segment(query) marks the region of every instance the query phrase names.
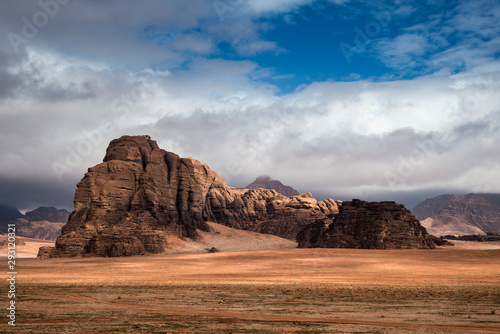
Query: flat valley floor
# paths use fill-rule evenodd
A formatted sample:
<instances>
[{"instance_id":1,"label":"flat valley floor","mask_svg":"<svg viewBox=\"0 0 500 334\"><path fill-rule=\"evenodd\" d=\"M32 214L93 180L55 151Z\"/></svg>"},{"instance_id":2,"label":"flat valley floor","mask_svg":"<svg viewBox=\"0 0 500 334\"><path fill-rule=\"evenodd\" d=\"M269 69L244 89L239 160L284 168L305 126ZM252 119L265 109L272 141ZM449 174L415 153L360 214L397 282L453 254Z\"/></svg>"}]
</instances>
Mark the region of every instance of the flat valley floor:
<instances>
[{"instance_id":1,"label":"flat valley floor","mask_svg":"<svg viewBox=\"0 0 500 334\"><path fill-rule=\"evenodd\" d=\"M404 250L296 249L118 258L78 258L39 260L35 259L18 259L17 266L18 273L16 285L17 327L10 328L4 315L0 329L2 333L290 333L485 333L500 332L500 249L449 247L433 250ZM3 302L7 308L7 280L2 279ZM2 257L3 275L5 279L7 259Z\"/></svg>"}]
</instances>

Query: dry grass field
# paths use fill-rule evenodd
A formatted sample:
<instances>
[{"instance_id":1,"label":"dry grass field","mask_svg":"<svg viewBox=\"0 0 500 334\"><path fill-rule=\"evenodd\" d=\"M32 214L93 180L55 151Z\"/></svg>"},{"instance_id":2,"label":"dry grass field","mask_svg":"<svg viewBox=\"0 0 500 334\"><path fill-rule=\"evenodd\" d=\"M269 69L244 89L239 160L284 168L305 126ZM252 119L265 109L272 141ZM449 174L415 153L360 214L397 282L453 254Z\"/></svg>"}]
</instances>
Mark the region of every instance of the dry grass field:
<instances>
[{"instance_id":1,"label":"dry grass field","mask_svg":"<svg viewBox=\"0 0 500 334\"><path fill-rule=\"evenodd\" d=\"M483 333L500 332L500 249L472 249L468 247L450 247L434 250L403 250L393 251L338 249L292 249L243 252L111 258L31 259L18 259L17 302L17 325L14 331L7 327L5 317L0 332L27 333L323 333ZM2 279L2 294L6 294L6 280Z\"/></svg>"}]
</instances>

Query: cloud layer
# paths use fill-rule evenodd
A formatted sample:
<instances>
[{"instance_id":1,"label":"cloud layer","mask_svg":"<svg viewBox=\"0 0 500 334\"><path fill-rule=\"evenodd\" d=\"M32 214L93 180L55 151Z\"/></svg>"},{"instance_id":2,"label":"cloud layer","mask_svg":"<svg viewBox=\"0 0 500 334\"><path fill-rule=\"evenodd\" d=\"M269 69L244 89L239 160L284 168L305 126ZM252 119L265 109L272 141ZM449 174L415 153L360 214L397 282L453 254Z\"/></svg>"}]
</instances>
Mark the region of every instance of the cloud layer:
<instances>
[{"instance_id":1,"label":"cloud layer","mask_svg":"<svg viewBox=\"0 0 500 334\"><path fill-rule=\"evenodd\" d=\"M400 77L338 82L331 80L312 82L284 96L268 79L276 73L250 58L255 54L287 52L278 43L264 38L262 18L296 12L305 6L313 6L319 2L302 0L239 2L224 2L224 17L210 0L188 6L182 1L148 1L146 5L133 1L72 1L67 4L48 0L42 3L58 3L58 11L36 34L16 50L7 37L0 45L0 186L0 202L23 209L41 205L71 206L75 186L88 168L102 161L108 141L125 134L149 134L165 149L205 162L234 186L245 186L259 175L267 174L303 192L310 191L318 198L396 200L413 205L429 196L445 192L500 192L500 178L500 67L497 59L500 10L486 11L492 4L486 1L466 2L455 7L452 14L435 12L427 26L416 22L391 38L382 36L371 43L364 57L371 57L400 72ZM7 1L2 3L0 27L5 37L11 32L23 37L23 16L32 22L43 9L36 3ZM413 7L399 7L393 18L411 15ZM347 1L335 1L335 6L350 6ZM468 35L457 40L456 34Z\"/></svg>"}]
</instances>

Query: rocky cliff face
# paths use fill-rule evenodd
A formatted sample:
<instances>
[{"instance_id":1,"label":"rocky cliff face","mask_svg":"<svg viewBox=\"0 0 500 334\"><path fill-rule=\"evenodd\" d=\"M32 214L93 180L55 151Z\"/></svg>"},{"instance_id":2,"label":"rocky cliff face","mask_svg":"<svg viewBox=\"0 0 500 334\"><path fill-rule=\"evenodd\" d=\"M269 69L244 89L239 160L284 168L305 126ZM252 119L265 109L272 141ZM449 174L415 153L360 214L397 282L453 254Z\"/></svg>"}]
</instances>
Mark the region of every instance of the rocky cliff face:
<instances>
[{"instance_id":1,"label":"rocky cliff face","mask_svg":"<svg viewBox=\"0 0 500 334\"><path fill-rule=\"evenodd\" d=\"M197 230L208 231L207 220L231 227L276 235L294 239L299 229L316 220L338 211L338 204L331 199L317 202L309 193L289 198L272 190L258 189L254 190L229 188L220 177L207 166L192 158L181 158L175 154L161 150L149 136L124 136L111 142L102 163L89 169L84 178L78 183L74 203L74 210L56 242L56 249L42 248L39 257L59 257L84 255L113 256L124 256L163 252L167 246L166 235L197 239Z\"/></svg>"},{"instance_id":2,"label":"rocky cliff face","mask_svg":"<svg viewBox=\"0 0 500 334\"><path fill-rule=\"evenodd\" d=\"M233 228L249 230L255 232L271 234L292 240L296 239L297 233L306 225L329 214L338 212L338 203L330 199L318 202L308 193L289 198L273 190L257 189L252 190L228 188L224 191L214 190L209 192L204 213L204 218L209 221L217 222Z\"/></svg>"},{"instance_id":3,"label":"rocky cliff face","mask_svg":"<svg viewBox=\"0 0 500 334\"><path fill-rule=\"evenodd\" d=\"M289 186L287 186L280 182L281 181L271 179L269 176L260 176L254 181L245 188L250 189L257 189L261 188L264 189L275 190L279 193L287 197L298 196L299 192Z\"/></svg>"},{"instance_id":4,"label":"rocky cliff face","mask_svg":"<svg viewBox=\"0 0 500 334\"><path fill-rule=\"evenodd\" d=\"M325 219L320 219L304 228L296 237L300 248L353 248L376 249L423 249L436 248L433 240L415 217L402 205L392 202L368 202L357 200L343 202L338 214L332 215Z\"/></svg>"},{"instance_id":5,"label":"rocky cliff face","mask_svg":"<svg viewBox=\"0 0 500 334\"><path fill-rule=\"evenodd\" d=\"M500 232L500 207L496 205L500 196L492 194L469 194L467 195L443 195L428 199L416 206L412 211L416 217L422 220L422 224L431 234L439 236L452 235L486 234L488 232Z\"/></svg>"}]
</instances>

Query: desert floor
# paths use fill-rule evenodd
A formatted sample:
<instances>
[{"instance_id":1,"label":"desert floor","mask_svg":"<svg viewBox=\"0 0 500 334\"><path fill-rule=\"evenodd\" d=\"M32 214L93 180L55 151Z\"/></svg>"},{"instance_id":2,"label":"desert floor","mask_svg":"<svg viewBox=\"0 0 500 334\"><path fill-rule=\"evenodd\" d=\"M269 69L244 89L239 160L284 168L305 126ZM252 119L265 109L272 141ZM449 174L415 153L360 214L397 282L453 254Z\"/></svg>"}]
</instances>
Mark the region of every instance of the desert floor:
<instances>
[{"instance_id":1,"label":"desert floor","mask_svg":"<svg viewBox=\"0 0 500 334\"><path fill-rule=\"evenodd\" d=\"M42 260L22 258L17 260L16 304L17 325L14 330L8 326L6 316L0 325L0 332L27 333L335 333L483 333L500 332L500 251L499 246L465 244L433 250L402 250L394 251L339 249L297 249L133 257L125 258L79 258ZM2 291L5 308L7 304L7 280L3 279ZM3 277L7 274L6 257L2 258Z\"/></svg>"},{"instance_id":2,"label":"desert floor","mask_svg":"<svg viewBox=\"0 0 500 334\"><path fill-rule=\"evenodd\" d=\"M483 333L500 332L500 250L482 244L475 248L465 244L455 248L451 247L434 250L402 250L394 251L339 249L297 249L116 258L18 259L16 288L17 324L15 331L8 327L6 317L0 327L0 332L27 333L335 333ZM6 306L7 286L3 282L2 292ZM5 256L2 260L5 276L7 271Z\"/></svg>"}]
</instances>

